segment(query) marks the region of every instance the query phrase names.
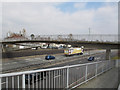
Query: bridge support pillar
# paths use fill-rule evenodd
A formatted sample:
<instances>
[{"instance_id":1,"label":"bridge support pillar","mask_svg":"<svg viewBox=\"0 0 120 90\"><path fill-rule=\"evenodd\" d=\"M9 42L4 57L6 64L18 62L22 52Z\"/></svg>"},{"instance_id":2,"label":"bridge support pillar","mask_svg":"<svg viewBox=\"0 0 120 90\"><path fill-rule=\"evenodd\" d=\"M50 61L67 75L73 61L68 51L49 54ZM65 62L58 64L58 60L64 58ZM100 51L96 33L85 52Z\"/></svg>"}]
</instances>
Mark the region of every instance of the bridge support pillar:
<instances>
[{"instance_id":1,"label":"bridge support pillar","mask_svg":"<svg viewBox=\"0 0 120 90\"><path fill-rule=\"evenodd\" d=\"M2 51L5 52L6 50L6 44L2 44Z\"/></svg>"},{"instance_id":2,"label":"bridge support pillar","mask_svg":"<svg viewBox=\"0 0 120 90\"><path fill-rule=\"evenodd\" d=\"M111 58L111 49L106 49L106 60L110 60Z\"/></svg>"}]
</instances>

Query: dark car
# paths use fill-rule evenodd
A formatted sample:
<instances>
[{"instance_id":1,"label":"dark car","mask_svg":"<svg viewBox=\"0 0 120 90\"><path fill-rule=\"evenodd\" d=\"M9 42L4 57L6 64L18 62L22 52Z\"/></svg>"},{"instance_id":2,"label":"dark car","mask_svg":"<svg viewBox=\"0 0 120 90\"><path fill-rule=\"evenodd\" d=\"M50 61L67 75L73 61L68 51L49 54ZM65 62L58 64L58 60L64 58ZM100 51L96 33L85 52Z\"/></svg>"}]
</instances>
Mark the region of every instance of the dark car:
<instances>
[{"instance_id":1,"label":"dark car","mask_svg":"<svg viewBox=\"0 0 120 90\"><path fill-rule=\"evenodd\" d=\"M48 55L46 56L45 57L46 60L55 59L55 56Z\"/></svg>"},{"instance_id":2,"label":"dark car","mask_svg":"<svg viewBox=\"0 0 120 90\"><path fill-rule=\"evenodd\" d=\"M88 61L93 61L94 59L94 57L90 57L89 56Z\"/></svg>"}]
</instances>

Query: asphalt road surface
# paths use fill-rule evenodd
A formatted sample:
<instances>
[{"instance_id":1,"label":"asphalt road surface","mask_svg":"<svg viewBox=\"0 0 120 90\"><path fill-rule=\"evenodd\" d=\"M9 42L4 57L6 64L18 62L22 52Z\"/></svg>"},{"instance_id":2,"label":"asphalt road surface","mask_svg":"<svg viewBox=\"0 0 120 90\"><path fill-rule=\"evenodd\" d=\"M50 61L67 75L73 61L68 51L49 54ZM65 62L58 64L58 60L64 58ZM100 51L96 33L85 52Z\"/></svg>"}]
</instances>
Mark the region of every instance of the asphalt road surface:
<instances>
[{"instance_id":1,"label":"asphalt road surface","mask_svg":"<svg viewBox=\"0 0 120 90\"><path fill-rule=\"evenodd\" d=\"M17 51L5 52L1 53L3 54L0 53L2 56L2 58L11 58L20 57L29 56L38 55L51 54L63 53L64 50L62 49L40 49L38 50L25 50Z\"/></svg>"},{"instance_id":2,"label":"asphalt road surface","mask_svg":"<svg viewBox=\"0 0 120 90\"><path fill-rule=\"evenodd\" d=\"M20 70L20 68L22 72L26 66L28 68L31 70L32 69L44 68L53 67L63 66L77 64L85 63L90 62L86 59L89 57L89 52L86 52L82 55L76 55L68 57L66 57L62 54L57 54L53 55L57 58L53 60L45 60L45 57L46 55L31 56L29 57L14 58L10 59L4 59L2 60L2 64L0 64L2 66L2 70L4 74L4 71L11 72L16 70ZM95 56L95 60L94 61L106 60L105 59L105 51L103 50L92 50L94 51L90 51L90 55L93 56ZM113 51L111 54L111 57L113 57L117 55L117 52ZM29 67L33 67L36 66L35 68L31 68ZM96 54L96 55L92 55L94 54ZM95 53L100 53L98 54Z\"/></svg>"}]
</instances>

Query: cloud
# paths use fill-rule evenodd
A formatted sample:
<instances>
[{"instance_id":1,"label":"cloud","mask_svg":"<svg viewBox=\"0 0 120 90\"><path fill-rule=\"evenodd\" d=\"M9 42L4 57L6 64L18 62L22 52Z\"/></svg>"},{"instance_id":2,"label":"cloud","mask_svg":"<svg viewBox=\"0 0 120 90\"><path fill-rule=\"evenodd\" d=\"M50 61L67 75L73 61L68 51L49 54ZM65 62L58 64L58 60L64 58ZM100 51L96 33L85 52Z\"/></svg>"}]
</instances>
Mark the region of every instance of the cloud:
<instances>
[{"instance_id":1,"label":"cloud","mask_svg":"<svg viewBox=\"0 0 120 90\"><path fill-rule=\"evenodd\" d=\"M76 34L88 34L88 30L89 26L91 29L91 33L96 34L116 34L118 30L117 27L117 8L115 4L115 6L110 4L105 5L97 9L89 9L85 8L86 5L86 3L74 3L74 5L73 6L77 8L84 8L84 9L79 9L74 12L70 13L61 11L60 8L55 7L59 4L59 3L25 3L25 2L23 3L3 3L3 19L3 35L5 36L8 31L10 30L13 32L18 32L23 28L24 28L28 31L27 32L29 36L31 33L37 34L35 35L42 34L67 34L71 33ZM60 3L61 4L63 4L64 3Z\"/></svg>"},{"instance_id":2,"label":"cloud","mask_svg":"<svg viewBox=\"0 0 120 90\"><path fill-rule=\"evenodd\" d=\"M87 3L83 2L85 3L76 3L75 2L74 7L80 9L86 8L85 7Z\"/></svg>"}]
</instances>

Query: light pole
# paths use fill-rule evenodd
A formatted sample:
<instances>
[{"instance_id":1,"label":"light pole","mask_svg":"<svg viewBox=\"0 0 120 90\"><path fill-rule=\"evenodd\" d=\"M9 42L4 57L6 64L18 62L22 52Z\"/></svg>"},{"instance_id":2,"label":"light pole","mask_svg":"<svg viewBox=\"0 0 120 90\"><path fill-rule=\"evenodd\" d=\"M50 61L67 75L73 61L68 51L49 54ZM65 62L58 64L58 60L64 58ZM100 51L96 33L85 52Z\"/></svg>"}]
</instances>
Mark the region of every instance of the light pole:
<instances>
[{"instance_id":1,"label":"light pole","mask_svg":"<svg viewBox=\"0 0 120 90\"><path fill-rule=\"evenodd\" d=\"M90 29L92 28L89 28L89 37L90 35Z\"/></svg>"},{"instance_id":2,"label":"light pole","mask_svg":"<svg viewBox=\"0 0 120 90\"><path fill-rule=\"evenodd\" d=\"M89 28L89 40L90 38L90 26ZM90 49L89 51L89 57L90 55Z\"/></svg>"}]
</instances>

